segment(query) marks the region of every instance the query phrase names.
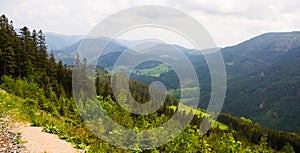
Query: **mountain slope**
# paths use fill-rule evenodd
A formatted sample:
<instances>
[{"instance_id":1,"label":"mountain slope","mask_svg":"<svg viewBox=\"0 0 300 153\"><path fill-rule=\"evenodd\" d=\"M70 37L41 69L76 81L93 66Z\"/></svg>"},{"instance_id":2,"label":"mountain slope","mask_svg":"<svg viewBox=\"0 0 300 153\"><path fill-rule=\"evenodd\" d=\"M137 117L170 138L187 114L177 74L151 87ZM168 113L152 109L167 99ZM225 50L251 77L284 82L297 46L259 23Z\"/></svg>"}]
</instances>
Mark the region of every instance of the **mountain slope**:
<instances>
[{"instance_id":1,"label":"mountain slope","mask_svg":"<svg viewBox=\"0 0 300 153\"><path fill-rule=\"evenodd\" d=\"M46 39L46 43L48 47L48 51L61 49L62 48L66 46L70 45L78 41L82 38L84 37L82 36L76 36L78 35L71 36L59 34L50 32L46 32L45 35Z\"/></svg>"},{"instance_id":2,"label":"mountain slope","mask_svg":"<svg viewBox=\"0 0 300 153\"><path fill-rule=\"evenodd\" d=\"M289 32L285 33L269 33L258 36L235 46L222 49L222 53L226 63L226 68L228 76L228 81L227 94L222 112L228 112L237 116L244 116L269 128L296 132L300 132L300 117L299 119L300 109L300 72L300 32Z\"/></svg>"},{"instance_id":3,"label":"mountain slope","mask_svg":"<svg viewBox=\"0 0 300 153\"><path fill-rule=\"evenodd\" d=\"M82 39L70 45L64 47L60 49L54 51L54 56L55 56L57 60L62 60L64 64L71 65L74 63L75 55L81 44L84 40L84 43L89 44L89 45L100 49L100 47L104 46L109 40L108 39L110 38L100 37L102 38L92 39ZM116 41L110 41L110 43L108 44L103 52L105 54L118 52L126 50L127 48L121 45Z\"/></svg>"},{"instance_id":4,"label":"mountain slope","mask_svg":"<svg viewBox=\"0 0 300 153\"><path fill-rule=\"evenodd\" d=\"M226 105L224 111L229 112L235 115L248 117L255 121L260 122L263 126L283 130L299 132L300 122L300 116L299 118L300 110L300 48L296 48L288 51L288 54L283 55L275 62L266 68L247 76L239 78L239 80L232 82L228 87L228 97L226 101Z\"/></svg>"},{"instance_id":5,"label":"mountain slope","mask_svg":"<svg viewBox=\"0 0 300 153\"><path fill-rule=\"evenodd\" d=\"M239 76L256 71L263 69L280 59L281 55L288 54L288 51L296 47L300 47L300 32L288 32L284 33L266 33L239 44L235 46L229 47L224 48L221 50L225 61L227 63L226 67L228 75L233 76Z\"/></svg>"}]
</instances>

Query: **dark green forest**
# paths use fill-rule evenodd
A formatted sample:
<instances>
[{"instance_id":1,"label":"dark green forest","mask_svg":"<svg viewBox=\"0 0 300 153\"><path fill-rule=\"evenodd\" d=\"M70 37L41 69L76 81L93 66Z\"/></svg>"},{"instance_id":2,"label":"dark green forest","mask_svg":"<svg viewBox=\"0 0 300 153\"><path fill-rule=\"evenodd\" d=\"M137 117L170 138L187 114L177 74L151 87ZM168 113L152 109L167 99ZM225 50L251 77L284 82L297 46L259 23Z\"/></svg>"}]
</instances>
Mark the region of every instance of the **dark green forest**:
<instances>
[{"instance_id":1,"label":"dark green forest","mask_svg":"<svg viewBox=\"0 0 300 153\"><path fill-rule=\"evenodd\" d=\"M222 129L218 126L214 126L205 134L201 136L199 129L205 115L188 112L181 112L179 116L193 116L192 120L186 129L173 140L161 146L155 146L151 149L143 150L139 147L139 143L131 144L135 146L133 150L128 150L116 147L100 139L88 129L88 125L84 124L83 120L80 116L73 97L72 84L72 70L77 67L85 67L85 61L80 61L78 56L72 68L62 64L62 61L56 61L52 53L47 53L47 45L42 31L30 30L26 27L21 28L17 33L12 22L3 14L0 19L0 72L1 82L0 89L0 115L10 115L19 120L30 122L32 126L43 126L45 132L56 134L62 139L72 143L78 148L84 149L88 152L226 152L230 153L235 152L300 152L300 138L299 134L280 131L265 128L257 123L253 123L248 119L234 117L228 114L220 114L217 121L226 125L228 128ZM94 112L101 105L112 119L119 124L131 129L140 130L155 128L167 122L178 110L179 103L173 96L167 96L165 102L157 112L146 115L137 115L128 112L119 105L116 101L117 96L113 94L110 81L111 74L99 67L97 75L93 78L87 78L83 81L94 81L97 95L97 100L92 103L87 103L85 107ZM130 91L135 100L141 103L146 103L149 99L149 86L134 80L130 80ZM128 135L121 135L117 129L110 134L125 138L123 142L117 142L125 145L135 138ZM100 122L101 118L94 118L103 133L107 132ZM130 103L130 98L125 98L125 103ZM127 77L121 74L118 78ZM215 122L210 120L208 124ZM157 95L161 94L158 90Z\"/></svg>"}]
</instances>

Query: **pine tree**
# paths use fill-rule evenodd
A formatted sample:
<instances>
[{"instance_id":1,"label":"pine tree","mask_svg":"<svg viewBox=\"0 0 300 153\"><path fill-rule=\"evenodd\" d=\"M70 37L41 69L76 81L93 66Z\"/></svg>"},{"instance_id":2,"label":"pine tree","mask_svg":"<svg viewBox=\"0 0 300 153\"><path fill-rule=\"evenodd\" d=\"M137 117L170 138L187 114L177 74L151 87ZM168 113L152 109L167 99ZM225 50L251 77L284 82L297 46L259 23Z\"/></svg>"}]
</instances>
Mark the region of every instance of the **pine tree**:
<instances>
[{"instance_id":1,"label":"pine tree","mask_svg":"<svg viewBox=\"0 0 300 153\"><path fill-rule=\"evenodd\" d=\"M46 71L48 64L48 57L47 48L45 40L45 37L42 31L40 30L39 29L37 36L37 41L38 57L38 65L40 70L42 71Z\"/></svg>"},{"instance_id":2,"label":"pine tree","mask_svg":"<svg viewBox=\"0 0 300 153\"><path fill-rule=\"evenodd\" d=\"M15 68L15 72L14 76L17 77L19 77L20 79L21 75L21 62L22 46L22 42L20 38L16 32L14 30L13 33L13 46L15 53L15 60L14 58L16 66Z\"/></svg>"},{"instance_id":3,"label":"pine tree","mask_svg":"<svg viewBox=\"0 0 300 153\"><path fill-rule=\"evenodd\" d=\"M51 51L49 60L48 63L49 61L48 66L47 75L51 78L55 78L56 76L56 63L53 51Z\"/></svg>"},{"instance_id":4,"label":"pine tree","mask_svg":"<svg viewBox=\"0 0 300 153\"><path fill-rule=\"evenodd\" d=\"M31 51L31 55L33 55L29 58L31 58L34 70L36 72L35 70L38 69L38 54L37 43L38 35L36 31L37 30L33 30L31 36L31 47L32 47L30 51Z\"/></svg>"},{"instance_id":5,"label":"pine tree","mask_svg":"<svg viewBox=\"0 0 300 153\"><path fill-rule=\"evenodd\" d=\"M26 26L19 30L21 30L21 35L20 37L22 41L22 51L20 57L21 64L20 62L21 68L21 76L29 78L33 73L34 69L33 65L34 55L32 38L29 30Z\"/></svg>"},{"instance_id":6,"label":"pine tree","mask_svg":"<svg viewBox=\"0 0 300 153\"><path fill-rule=\"evenodd\" d=\"M62 62L62 61L61 59L58 63L57 68L57 74L56 72L57 76L56 77L59 84L63 84L62 83L64 79L64 68Z\"/></svg>"},{"instance_id":7,"label":"pine tree","mask_svg":"<svg viewBox=\"0 0 300 153\"><path fill-rule=\"evenodd\" d=\"M15 53L13 47L13 30L12 22L9 23L7 17L6 19L5 15L2 15L0 19L0 48L2 53L1 54L1 66L0 75L13 75L16 66L15 61Z\"/></svg>"}]
</instances>

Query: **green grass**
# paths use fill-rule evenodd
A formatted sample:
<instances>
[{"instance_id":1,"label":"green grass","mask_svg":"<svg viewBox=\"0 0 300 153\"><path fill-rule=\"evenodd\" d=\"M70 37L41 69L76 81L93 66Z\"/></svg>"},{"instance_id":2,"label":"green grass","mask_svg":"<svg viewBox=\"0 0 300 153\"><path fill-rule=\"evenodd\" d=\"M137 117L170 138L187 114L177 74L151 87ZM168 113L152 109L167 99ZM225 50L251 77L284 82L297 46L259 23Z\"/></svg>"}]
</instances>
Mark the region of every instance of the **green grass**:
<instances>
[{"instance_id":1,"label":"green grass","mask_svg":"<svg viewBox=\"0 0 300 153\"><path fill-rule=\"evenodd\" d=\"M160 74L170 71L171 69L168 65L164 64L159 64L159 65L155 67L150 69L148 69L138 70L140 71L136 74L140 75L151 76L156 77L160 77Z\"/></svg>"},{"instance_id":2,"label":"green grass","mask_svg":"<svg viewBox=\"0 0 300 153\"><path fill-rule=\"evenodd\" d=\"M170 71L171 69L168 65L164 64L160 64L157 66L152 68L146 69L141 69L137 71L134 71L132 72L138 75L150 76L155 77L160 77L160 74ZM122 70L122 72L125 72L130 73L130 69L128 67L124 66L119 66L114 69L114 72L118 72ZM110 73L112 73L112 67L105 69Z\"/></svg>"},{"instance_id":3,"label":"green grass","mask_svg":"<svg viewBox=\"0 0 300 153\"><path fill-rule=\"evenodd\" d=\"M132 72L138 75L150 76L155 77L160 77L160 74L170 71L171 69L168 65L164 64L160 64L157 66L152 68L146 69L141 69L137 71L134 71ZM128 67L124 66L119 66L114 69L114 72L118 72L120 71L130 73L130 69ZM112 68L107 68L106 70L110 73L112 73Z\"/></svg>"},{"instance_id":4,"label":"green grass","mask_svg":"<svg viewBox=\"0 0 300 153\"><path fill-rule=\"evenodd\" d=\"M195 94L196 93L200 92L199 91L199 89L195 87L190 87L192 88L185 88L168 90L167 93L171 96L176 97L181 96L178 94L180 94L179 90L180 91L184 93L182 98L193 98ZM190 93L194 93L194 94L190 94ZM188 94L190 95L187 95Z\"/></svg>"},{"instance_id":5,"label":"green grass","mask_svg":"<svg viewBox=\"0 0 300 153\"><path fill-rule=\"evenodd\" d=\"M186 110L186 112L185 110L186 114L189 114L191 110L192 111L193 111L194 116L195 115L199 115L203 116L207 115L207 114L203 112L198 109L192 108L189 106L185 105L181 103L179 105L180 108ZM172 110L176 111L177 107L178 106L169 106L167 107L174 109Z\"/></svg>"},{"instance_id":6,"label":"green grass","mask_svg":"<svg viewBox=\"0 0 300 153\"><path fill-rule=\"evenodd\" d=\"M198 88L192 87L189 88L188 86L187 88L183 88L180 90L189 91L193 91L197 89ZM174 90L167 90L170 92L174 92Z\"/></svg>"},{"instance_id":7,"label":"green grass","mask_svg":"<svg viewBox=\"0 0 300 153\"><path fill-rule=\"evenodd\" d=\"M187 104L193 100L195 98L181 98L180 101L182 103Z\"/></svg>"},{"instance_id":8,"label":"green grass","mask_svg":"<svg viewBox=\"0 0 300 153\"><path fill-rule=\"evenodd\" d=\"M169 90L168 89L167 94L178 99L182 103L188 105L192 103L195 98L194 99L195 95L199 92L199 89L194 87L190 87L192 88L183 88L179 90L180 89L173 90L175 89L171 90ZM183 94L182 97L181 97L180 93L181 95L180 91L184 93ZM180 96L181 98L179 99Z\"/></svg>"},{"instance_id":9,"label":"green grass","mask_svg":"<svg viewBox=\"0 0 300 153\"><path fill-rule=\"evenodd\" d=\"M209 115L204 112L198 109L192 108L189 106L185 105L181 103L180 102L179 107L186 110L186 114L190 113L190 111L193 111L193 114L196 115L204 116L208 116ZM211 123L212 121L213 125L212 127L214 128L218 128L222 130L227 130L228 128L228 126L227 125L217 121L212 120ZM175 112L177 108L177 107L178 106L169 106L169 108L172 108Z\"/></svg>"},{"instance_id":10,"label":"green grass","mask_svg":"<svg viewBox=\"0 0 300 153\"><path fill-rule=\"evenodd\" d=\"M218 128L222 130L227 130L228 128L229 127L225 124L217 121L213 121L213 123L214 123L212 127L214 128Z\"/></svg>"},{"instance_id":11,"label":"green grass","mask_svg":"<svg viewBox=\"0 0 300 153\"><path fill-rule=\"evenodd\" d=\"M0 90L0 116L7 115L11 117L13 119L24 120L28 117L27 116L23 116L21 113L24 109L22 108L22 104L26 102L26 100L20 98L12 95L1 89Z\"/></svg>"}]
</instances>

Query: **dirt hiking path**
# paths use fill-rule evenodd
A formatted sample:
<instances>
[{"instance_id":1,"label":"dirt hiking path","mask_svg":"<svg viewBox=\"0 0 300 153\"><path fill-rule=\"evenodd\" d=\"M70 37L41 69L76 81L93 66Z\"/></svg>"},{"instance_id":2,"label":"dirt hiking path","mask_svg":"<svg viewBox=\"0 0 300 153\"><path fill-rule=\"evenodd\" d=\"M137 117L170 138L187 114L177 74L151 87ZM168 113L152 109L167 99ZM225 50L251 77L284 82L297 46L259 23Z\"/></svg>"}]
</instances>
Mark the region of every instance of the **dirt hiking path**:
<instances>
[{"instance_id":1,"label":"dirt hiking path","mask_svg":"<svg viewBox=\"0 0 300 153\"><path fill-rule=\"evenodd\" d=\"M24 144L26 148L26 149L25 153L46 153L44 152L51 153L78 153L82 152L77 149L75 149L73 145L63 140L59 139L57 135L55 135L43 132L41 127L32 127L27 124L27 125L22 124L24 125L18 125L17 127L18 132L22 133L22 140L26 142Z\"/></svg>"}]
</instances>

